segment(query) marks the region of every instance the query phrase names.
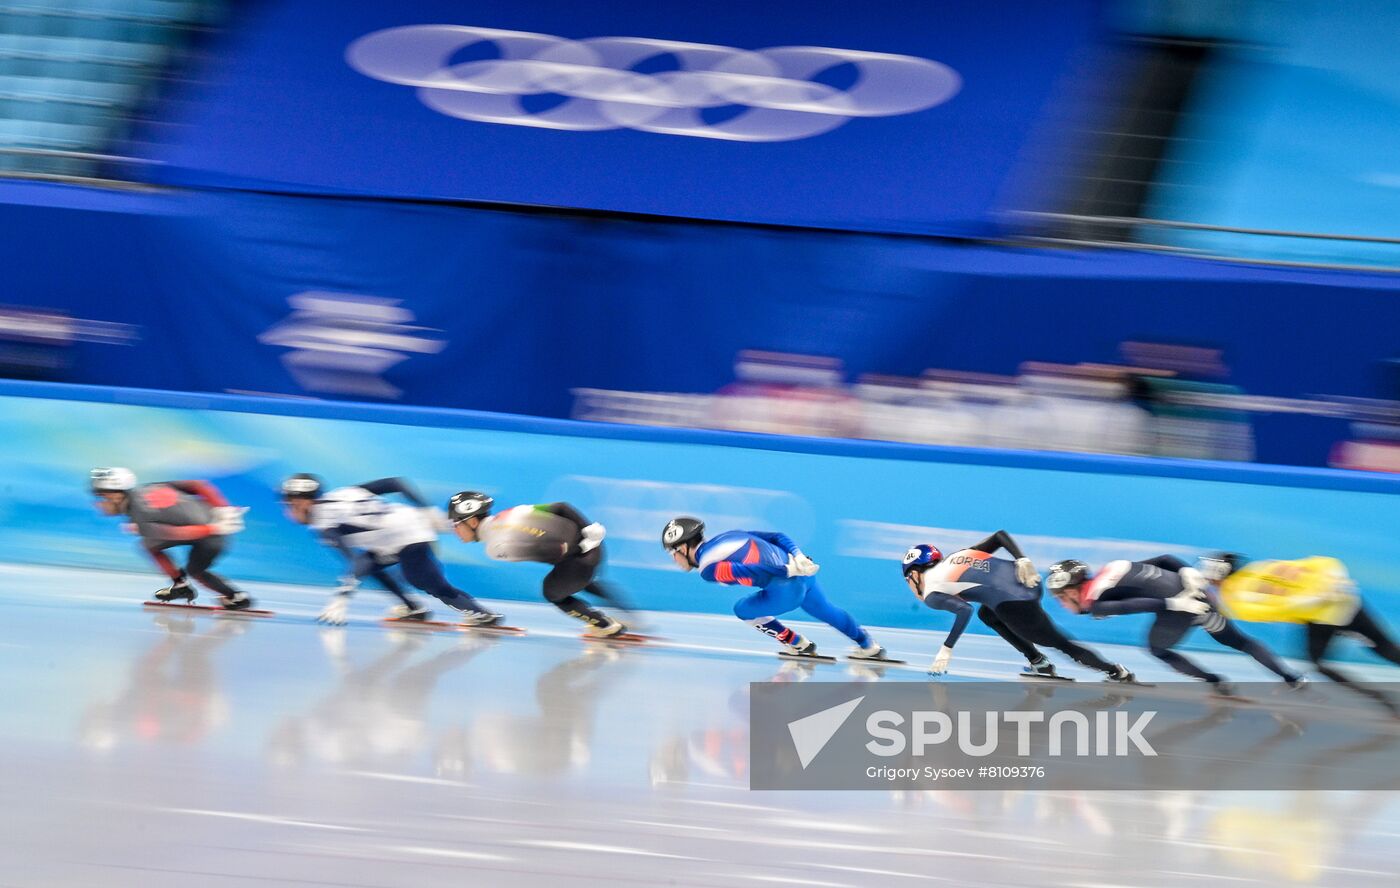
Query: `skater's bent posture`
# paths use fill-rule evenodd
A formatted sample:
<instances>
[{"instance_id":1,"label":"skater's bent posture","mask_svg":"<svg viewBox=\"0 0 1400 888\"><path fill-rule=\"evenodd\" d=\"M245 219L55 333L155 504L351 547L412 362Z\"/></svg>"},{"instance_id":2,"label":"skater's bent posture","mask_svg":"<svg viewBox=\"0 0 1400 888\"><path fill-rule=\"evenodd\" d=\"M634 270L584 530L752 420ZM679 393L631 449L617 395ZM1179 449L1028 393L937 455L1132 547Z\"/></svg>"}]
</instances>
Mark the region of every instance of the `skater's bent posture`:
<instances>
[{"instance_id":1,"label":"skater's bent posture","mask_svg":"<svg viewBox=\"0 0 1400 888\"><path fill-rule=\"evenodd\" d=\"M589 625L584 634L595 637L610 637L626 633L628 626L591 606L579 594L586 593L621 610L630 610L613 589L595 579L603 561L604 527L587 519L568 503L559 502L545 505L521 505L493 514L494 499L478 491L461 491L448 502L448 516L459 539L466 543L483 542L488 556L496 560L537 562L554 565L543 581L543 597L566 614Z\"/></svg>"},{"instance_id":2,"label":"skater's bent posture","mask_svg":"<svg viewBox=\"0 0 1400 888\"><path fill-rule=\"evenodd\" d=\"M662 531L662 544L683 571L699 569L703 580L753 588L757 591L735 602L734 615L779 641L788 655L816 656L816 644L784 625L775 617L799 609L833 627L857 644L848 657L872 660L886 659L886 652L849 613L831 603L813 577L820 568L785 534L751 531L726 531L706 540L704 523L692 517L676 517Z\"/></svg>"},{"instance_id":3,"label":"skater's bent posture","mask_svg":"<svg viewBox=\"0 0 1400 888\"><path fill-rule=\"evenodd\" d=\"M503 619L448 582L433 549L442 517L402 478L388 478L325 492L320 478L301 472L284 480L280 491L288 514L295 522L312 527L326 544L335 547L348 561L351 573L332 596L320 619L331 624L344 623L350 596L364 577L373 577L402 603L390 612L396 619L425 620L429 611L404 591L388 569L397 565L406 581L461 613L461 622L467 626L490 626ZM392 502L382 497L389 494L400 494L407 502Z\"/></svg>"},{"instance_id":4,"label":"skater's bent posture","mask_svg":"<svg viewBox=\"0 0 1400 888\"><path fill-rule=\"evenodd\" d=\"M161 602L194 601L197 593L190 582L191 578L219 595L222 608L242 611L252 606L252 599L209 569L226 549L228 537L244 528L243 509L231 506L213 484L201 480L171 481L138 485L136 477L128 468L102 467L90 470L90 485L100 511L108 516L126 516L141 539L142 548L171 580L171 585L155 593L155 598ZM189 554L184 568L177 566L169 555L170 549L189 546Z\"/></svg>"},{"instance_id":5,"label":"skater's bent posture","mask_svg":"<svg viewBox=\"0 0 1400 888\"><path fill-rule=\"evenodd\" d=\"M977 544L945 557L934 545L922 544L910 548L904 557L903 570L907 586L929 607L954 613L954 623L928 671L934 675L946 672L955 644L971 618L976 603L978 618L1025 657L1030 665L1023 672L1030 677L1058 678L1054 665L1036 648L1037 644L1055 648L1083 665L1104 673L1110 681L1133 682L1135 677L1122 665L1109 663L1092 650L1072 640L1054 624L1041 605L1042 591L1039 574L1011 536L1000 530ZM991 557L994 552L1005 549L1015 561Z\"/></svg>"},{"instance_id":6,"label":"skater's bent posture","mask_svg":"<svg viewBox=\"0 0 1400 888\"><path fill-rule=\"evenodd\" d=\"M1217 693L1228 695L1234 690L1222 675L1207 670L1174 649L1196 626L1201 626L1219 644L1245 653L1296 688L1302 685L1304 678L1284 665L1266 646L1245 634L1226 617L1207 593L1205 577L1175 556L1164 555L1142 561L1110 561L1095 575L1084 561L1063 560L1051 566L1046 584L1059 602L1072 613L1087 613L1099 618L1134 613L1152 613L1156 615L1148 634L1149 653L1178 672L1211 684Z\"/></svg>"},{"instance_id":7,"label":"skater's bent posture","mask_svg":"<svg viewBox=\"0 0 1400 888\"><path fill-rule=\"evenodd\" d=\"M1304 627L1307 656L1324 676L1339 683L1353 684L1351 678L1327 662L1326 653L1337 635L1349 635L1361 641L1378 656L1400 666L1400 647L1384 628L1378 617L1367 607L1345 565L1337 559L1317 556L1293 560L1246 562L1241 555L1222 553L1201 559L1200 569L1207 579L1219 584L1219 592L1225 608L1238 619L1259 622L1295 623Z\"/></svg>"}]
</instances>

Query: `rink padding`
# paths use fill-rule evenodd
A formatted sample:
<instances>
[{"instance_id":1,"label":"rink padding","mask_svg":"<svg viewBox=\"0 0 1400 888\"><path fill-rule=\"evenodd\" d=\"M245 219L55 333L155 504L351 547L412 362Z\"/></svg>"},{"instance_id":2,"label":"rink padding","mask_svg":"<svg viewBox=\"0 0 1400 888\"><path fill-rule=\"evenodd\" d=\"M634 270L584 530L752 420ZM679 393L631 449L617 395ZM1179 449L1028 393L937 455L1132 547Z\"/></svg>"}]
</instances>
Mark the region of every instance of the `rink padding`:
<instances>
[{"instance_id":1,"label":"rink padding","mask_svg":"<svg viewBox=\"0 0 1400 888\"><path fill-rule=\"evenodd\" d=\"M283 516L275 492L280 479L291 472L312 470L336 487L400 473L438 502L464 487L486 491L503 504L567 500L608 529L609 576L643 608L726 613L741 590L717 587L677 571L658 545L660 527L674 514L696 514L714 529L782 529L823 566L818 578L828 594L868 624L945 631L949 617L927 610L907 592L896 569L905 548L922 541L953 549L1000 527L1013 532L1040 566L1067 556L1093 561L1228 549L1261 558L1332 554L1347 563L1374 610L1394 625L1400 618L1400 478L1338 471L1078 455L979 450L616 426L449 410L3 381L0 397L0 560L128 570L150 569L117 522L96 514L85 485L92 465L128 465L144 480L204 477L214 481L233 502L252 509L220 569L234 579L333 585L342 568L334 555ZM439 549L456 584L484 597L537 599L544 566L491 563L480 549L444 536ZM1051 604L1052 614L1086 640L1132 642L1146 632L1143 618L1072 619ZM1254 627L1256 633L1297 655L1296 627Z\"/></svg>"}]
</instances>

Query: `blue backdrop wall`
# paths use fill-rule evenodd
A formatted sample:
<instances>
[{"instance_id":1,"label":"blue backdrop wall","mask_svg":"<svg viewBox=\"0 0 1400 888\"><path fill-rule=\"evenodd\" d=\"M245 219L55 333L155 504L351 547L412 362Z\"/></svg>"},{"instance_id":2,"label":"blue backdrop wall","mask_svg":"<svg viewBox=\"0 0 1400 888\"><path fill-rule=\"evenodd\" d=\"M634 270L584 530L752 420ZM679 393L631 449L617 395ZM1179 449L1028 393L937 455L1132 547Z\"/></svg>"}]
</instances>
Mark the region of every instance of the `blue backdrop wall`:
<instances>
[{"instance_id":1,"label":"blue backdrop wall","mask_svg":"<svg viewBox=\"0 0 1400 888\"><path fill-rule=\"evenodd\" d=\"M954 549L1003 526L1015 534L1038 564L1073 555L1095 563L1171 552L1186 556L1223 547L1265 558L1328 554L1344 560L1378 614L1400 622L1400 479L1366 474L1116 458L963 450L620 427L439 410L372 407L5 382L0 396L0 560L112 569L151 570L116 520L97 515L85 485L92 465L126 464L146 479L210 477L238 504L249 506L248 530L236 539L225 567L232 578L332 585L341 568L335 557L282 515L275 493L280 480L293 471L315 471L337 486L392 474L406 475L439 502L464 486L486 490L503 503L567 500L607 526L610 572L645 608L727 613L736 594L677 571L659 547L660 528L674 514L698 514L712 528L783 529L823 565L819 580L868 624L943 630L948 618L921 606L900 582L899 561L908 545L923 540ZM473 593L508 599L535 598L543 566L490 563L479 550L445 538L441 551L458 583ZM1139 638L1145 627L1138 617L1099 621L1056 614L1087 640L1122 641ZM1296 653L1297 627L1258 627L1261 635Z\"/></svg>"},{"instance_id":2,"label":"blue backdrop wall","mask_svg":"<svg viewBox=\"0 0 1400 888\"><path fill-rule=\"evenodd\" d=\"M1123 339L1182 341L1223 348L1235 382L1256 395L1385 395L1375 362L1396 356L1400 281L1391 276L1257 268L1149 255L1058 252L960 245L914 238L472 209L428 204L222 192L123 195L70 187L13 184L0 187L0 265L6 269L5 303L62 308L82 318L130 324L139 337L133 344L80 343L70 381L159 388L361 398L550 416L568 416L571 387L706 392L730 382L734 353L747 347L830 355L844 359L850 372L917 374L927 366L1012 373L1022 360L1113 361ZM1260 434L1262 460L1320 465L1344 425L1287 418L1288 434ZM354 370L363 386L339 393L318 386L318 360Z\"/></svg>"}]
</instances>

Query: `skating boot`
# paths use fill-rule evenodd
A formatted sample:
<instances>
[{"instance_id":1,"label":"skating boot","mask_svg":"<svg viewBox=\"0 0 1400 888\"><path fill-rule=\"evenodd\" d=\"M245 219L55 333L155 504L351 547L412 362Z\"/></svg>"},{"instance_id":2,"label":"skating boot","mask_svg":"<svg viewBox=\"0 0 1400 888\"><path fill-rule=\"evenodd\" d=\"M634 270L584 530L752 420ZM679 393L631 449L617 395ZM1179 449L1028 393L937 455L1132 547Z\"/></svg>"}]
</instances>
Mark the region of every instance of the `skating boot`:
<instances>
[{"instance_id":1,"label":"skating boot","mask_svg":"<svg viewBox=\"0 0 1400 888\"><path fill-rule=\"evenodd\" d=\"M404 622L420 622L430 620L431 612L427 607L420 605L412 608L403 604L397 604L387 610L385 619Z\"/></svg>"},{"instance_id":2,"label":"skating boot","mask_svg":"<svg viewBox=\"0 0 1400 888\"><path fill-rule=\"evenodd\" d=\"M1232 682L1222 681L1210 682L1212 694L1215 696L1226 699L1240 699L1236 686Z\"/></svg>"},{"instance_id":3,"label":"skating boot","mask_svg":"<svg viewBox=\"0 0 1400 888\"><path fill-rule=\"evenodd\" d=\"M236 592L233 596L221 598L221 605L224 610L233 611L238 611L250 609L254 603L252 598L246 594L241 592Z\"/></svg>"},{"instance_id":4,"label":"skating boot","mask_svg":"<svg viewBox=\"0 0 1400 888\"><path fill-rule=\"evenodd\" d=\"M864 647L856 646L848 653L847 658L854 660L885 660L889 659L885 648L877 642L871 639L868 646Z\"/></svg>"},{"instance_id":5,"label":"skating boot","mask_svg":"<svg viewBox=\"0 0 1400 888\"><path fill-rule=\"evenodd\" d=\"M154 598L158 601L167 603L183 601L192 602L196 599L196 591L188 579L181 577L172 582L171 586L161 589L154 594Z\"/></svg>"},{"instance_id":6,"label":"skating boot","mask_svg":"<svg viewBox=\"0 0 1400 888\"><path fill-rule=\"evenodd\" d=\"M797 636L793 643L786 643L782 645L785 653L790 656L799 657L818 657L823 656L818 653L816 644L810 639L801 636Z\"/></svg>"},{"instance_id":7,"label":"skating boot","mask_svg":"<svg viewBox=\"0 0 1400 888\"><path fill-rule=\"evenodd\" d=\"M1127 684L1139 684L1134 674L1121 664L1116 664L1113 671L1105 676L1105 681L1114 683Z\"/></svg>"},{"instance_id":8,"label":"skating boot","mask_svg":"<svg viewBox=\"0 0 1400 888\"><path fill-rule=\"evenodd\" d=\"M615 619L609 618L607 623L599 625L590 624L584 631L585 636L593 638L609 638L628 633L628 626Z\"/></svg>"},{"instance_id":9,"label":"skating boot","mask_svg":"<svg viewBox=\"0 0 1400 888\"><path fill-rule=\"evenodd\" d=\"M469 610L461 612L461 625L470 628L485 628L497 625L503 620L503 615L483 610Z\"/></svg>"},{"instance_id":10,"label":"skating boot","mask_svg":"<svg viewBox=\"0 0 1400 888\"><path fill-rule=\"evenodd\" d=\"M1022 670L1022 677L1058 680L1066 679L1058 673L1055 665L1046 657L1033 661Z\"/></svg>"}]
</instances>

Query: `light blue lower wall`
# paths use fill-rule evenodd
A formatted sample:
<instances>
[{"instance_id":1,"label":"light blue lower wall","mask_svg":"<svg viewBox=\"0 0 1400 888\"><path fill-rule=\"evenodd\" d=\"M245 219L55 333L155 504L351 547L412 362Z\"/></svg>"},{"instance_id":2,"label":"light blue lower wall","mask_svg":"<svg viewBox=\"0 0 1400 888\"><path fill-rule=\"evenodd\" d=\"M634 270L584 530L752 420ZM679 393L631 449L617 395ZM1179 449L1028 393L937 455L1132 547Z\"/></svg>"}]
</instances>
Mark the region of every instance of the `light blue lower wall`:
<instances>
[{"instance_id":1,"label":"light blue lower wall","mask_svg":"<svg viewBox=\"0 0 1400 888\"><path fill-rule=\"evenodd\" d=\"M399 473L439 502L461 487L486 490L504 504L565 499L608 527L609 574L645 608L727 612L737 592L676 571L658 545L660 528L673 514L697 514L713 529L782 529L824 566L819 577L828 594L868 624L942 630L949 618L919 606L900 581L899 558L910 543L925 541L950 549L1000 527L1013 532L1040 566L1070 555L1092 561L1224 548L1260 557L1336 556L1346 561L1375 611L1400 624L1400 478L1334 472L1062 455L978 451L639 429L455 412L0 382L0 560L136 570L151 568L116 520L97 515L85 486L93 465L127 465L144 480L207 477L251 512L223 567L231 578L332 585L340 569L333 555L283 516L274 491L286 473L311 470L337 486ZM528 599L537 595L541 566L490 563L480 550L444 536L440 550L456 583L476 595ZM1132 641L1146 631L1142 618L1069 619L1052 603L1048 608L1085 640ZM1297 654L1297 632L1287 627L1258 627L1258 634Z\"/></svg>"}]
</instances>

